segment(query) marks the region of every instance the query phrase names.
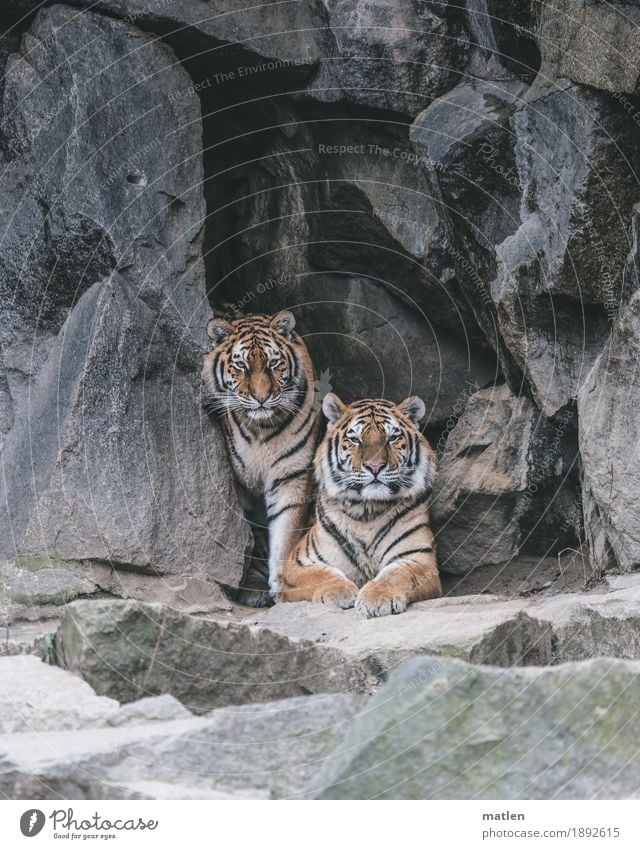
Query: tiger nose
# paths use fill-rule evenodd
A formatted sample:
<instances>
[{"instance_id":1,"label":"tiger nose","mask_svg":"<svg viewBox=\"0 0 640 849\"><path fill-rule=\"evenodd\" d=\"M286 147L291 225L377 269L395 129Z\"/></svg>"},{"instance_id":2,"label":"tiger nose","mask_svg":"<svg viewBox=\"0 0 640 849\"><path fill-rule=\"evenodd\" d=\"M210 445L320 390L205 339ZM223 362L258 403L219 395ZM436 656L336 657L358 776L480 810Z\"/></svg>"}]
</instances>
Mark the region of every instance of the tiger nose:
<instances>
[{"instance_id":1,"label":"tiger nose","mask_svg":"<svg viewBox=\"0 0 640 849\"><path fill-rule=\"evenodd\" d=\"M255 391L252 393L254 400L258 402L258 404L263 405L268 399L270 395L270 391L266 391Z\"/></svg>"},{"instance_id":2,"label":"tiger nose","mask_svg":"<svg viewBox=\"0 0 640 849\"><path fill-rule=\"evenodd\" d=\"M367 469L371 471L374 476L377 476L382 469L386 466L385 462L376 463L368 462L364 464Z\"/></svg>"}]
</instances>

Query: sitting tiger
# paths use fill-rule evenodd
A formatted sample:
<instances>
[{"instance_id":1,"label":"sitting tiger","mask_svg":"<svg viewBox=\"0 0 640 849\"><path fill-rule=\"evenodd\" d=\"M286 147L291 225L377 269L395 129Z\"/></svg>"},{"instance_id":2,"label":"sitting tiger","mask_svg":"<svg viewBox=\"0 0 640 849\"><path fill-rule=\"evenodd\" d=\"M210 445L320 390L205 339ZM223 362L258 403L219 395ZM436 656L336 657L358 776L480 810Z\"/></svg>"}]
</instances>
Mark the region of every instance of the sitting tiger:
<instances>
[{"instance_id":1,"label":"sitting tiger","mask_svg":"<svg viewBox=\"0 0 640 849\"><path fill-rule=\"evenodd\" d=\"M250 315L230 321L213 317L206 328L214 346L204 359L203 376L209 409L220 416L242 506L254 529L256 549L246 565L237 600L256 607L272 603L267 586L274 592L276 575L306 527L312 480L312 465L320 421L316 407L314 371L306 345L294 330L295 320L291 312L283 311L274 316ZM268 527L268 570L265 565L266 547L265 532Z\"/></svg>"},{"instance_id":2,"label":"sitting tiger","mask_svg":"<svg viewBox=\"0 0 640 849\"><path fill-rule=\"evenodd\" d=\"M402 613L412 602L439 597L442 593L436 560L434 538L429 525L428 501L435 472L435 454L417 427L425 412L424 402L413 395L398 405L385 400L361 400L347 406L333 393L324 398L323 409L329 423L327 433L316 451L315 474L318 486L315 521L292 553L278 579L277 601L314 601L328 603L344 608L354 607L362 617L373 617Z\"/></svg>"}]
</instances>

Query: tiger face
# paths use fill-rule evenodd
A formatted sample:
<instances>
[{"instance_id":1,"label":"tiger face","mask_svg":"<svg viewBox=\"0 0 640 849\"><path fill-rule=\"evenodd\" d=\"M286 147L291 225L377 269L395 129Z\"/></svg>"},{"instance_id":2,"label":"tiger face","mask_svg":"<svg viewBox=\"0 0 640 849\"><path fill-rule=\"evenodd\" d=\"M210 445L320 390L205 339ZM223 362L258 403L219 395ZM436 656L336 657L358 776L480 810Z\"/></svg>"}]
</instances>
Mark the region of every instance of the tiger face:
<instances>
[{"instance_id":1,"label":"tiger face","mask_svg":"<svg viewBox=\"0 0 640 849\"><path fill-rule=\"evenodd\" d=\"M303 389L304 375L295 344L302 344L294 332L295 320L291 312L284 311L273 316L257 315L245 317L231 322L216 318L210 319L207 330L215 346L206 362L204 377L212 398L213 406L224 412L238 411L253 420L269 420L282 411L293 412Z\"/></svg>"},{"instance_id":2,"label":"tiger face","mask_svg":"<svg viewBox=\"0 0 640 849\"><path fill-rule=\"evenodd\" d=\"M425 415L425 404L415 395L397 405L385 400L361 400L347 406L334 394L330 393L323 401L323 411L329 422L329 427L325 438L319 447L316 459L316 478L329 497L352 502L387 501L421 495L431 491L435 470L434 453L416 426Z\"/></svg>"}]
</instances>

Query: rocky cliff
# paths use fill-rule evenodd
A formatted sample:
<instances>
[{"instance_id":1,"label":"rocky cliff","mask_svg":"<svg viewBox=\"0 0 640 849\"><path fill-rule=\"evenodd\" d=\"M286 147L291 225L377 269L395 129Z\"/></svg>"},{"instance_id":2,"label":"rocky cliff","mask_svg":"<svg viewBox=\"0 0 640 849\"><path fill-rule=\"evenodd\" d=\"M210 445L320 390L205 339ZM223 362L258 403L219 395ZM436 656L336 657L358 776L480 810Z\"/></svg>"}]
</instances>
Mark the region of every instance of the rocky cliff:
<instances>
[{"instance_id":1,"label":"rocky cliff","mask_svg":"<svg viewBox=\"0 0 640 849\"><path fill-rule=\"evenodd\" d=\"M177 590L223 605L215 581L234 584L247 542L216 428L201 417L196 378L208 311L217 306L256 311L293 308L317 362L321 390L331 387L346 397L419 393L428 402L428 433L440 450L442 474L434 502L443 569L459 575L481 566L583 546L593 571L634 569L639 560L640 519L634 507L640 474L635 445L638 257L637 232L640 49L635 5L580 2L409 2L265 4L247 11L237 3L102 1L59 5L23 0L3 12L0 194L5 215L0 248L1 311L0 422L3 442L2 555L27 567L43 556L84 567L85 577L111 593L120 581L101 569L165 576L169 595Z\"/></svg>"},{"instance_id":2,"label":"rocky cliff","mask_svg":"<svg viewBox=\"0 0 640 849\"><path fill-rule=\"evenodd\" d=\"M640 185L640 6L631 0L461 0L405 0L268 2L248 8L237 0L69 0L65 4L20 0L0 8L0 460L0 613L2 623L53 616L72 599L114 596L168 604L190 614L231 610L221 586L236 586L251 537L238 504L219 431L201 410L199 374L212 309L252 311L293 310L319 370L319 393L331 388L344 397L422 395L427 406L426 432L438 451L440 468L432 508L443 572L453 592L486 590L509 595L565 588L567 551L573 558L573 589L590 590L607 574L635 571L640 565L639 357L640 353ZM611 614L600 608L566 638L528 609L516 611L517 629L503 631L500 597L494 638L475 628L477 648L451 653L417 624L418 643L410 653L450 653L473 663L548 664L606 654L638 658L633 624L598 631ZM556 680L542 674L504 684L541 693ZM625 685L629 660L595 670ZM455 663L442 673L457 693L466 675ZM350 767L346 761L322 785L329 796ZM378 658L365 669L380 681L391 668ZM299 698L295 687L268 697ZM509 793L500 782L487 785L494 794ZM170 721L200 722L169 711ZM614 794L629 790L623 775ZM527 792L517 777L512 794Z\"/></svg>"}]
</instances>

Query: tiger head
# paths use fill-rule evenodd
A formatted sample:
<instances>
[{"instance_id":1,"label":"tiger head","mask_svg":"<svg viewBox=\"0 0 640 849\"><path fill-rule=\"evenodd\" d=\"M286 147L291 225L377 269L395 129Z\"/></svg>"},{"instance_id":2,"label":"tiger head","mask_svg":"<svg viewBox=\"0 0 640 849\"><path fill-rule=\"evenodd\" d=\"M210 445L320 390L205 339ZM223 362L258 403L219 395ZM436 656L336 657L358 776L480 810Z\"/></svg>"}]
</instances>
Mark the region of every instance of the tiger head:
<instances>
[{"instance_id":1,"label":"tiger head","mask_svg":"<svg viewBox=\"0 0 640 849\"><path fill-rule=\"evenodd\" d=\"M283 411L294 412L306 388L306 377L304 363L305 345L294 331L295 319L291 312L283 311L273 316L261 315L246 316L232 321L216 318L209 320L207 331L214 344L204 363L203 376L213 409L229 412L237 411L246 415L249 419L266 420Z\"/></svg>"},{"instance_id":2,"label":"tiger head","mask_svg":"<svg viewBox=\"0 0 640 849\"><path fill-rule=\"evenodd\" d=\"M331 498L354 502L387 501L428 494L432 488L435 471L435 458L433 450L418 428L418 424L425 414L425 405L420 398L413 396L396 405L389 401L365 399L346 406L335 394L331 393L324 398L323 411L329 422L327 433L316 454L316 477L323 491Z\"/></svg>"}]
</instances>

